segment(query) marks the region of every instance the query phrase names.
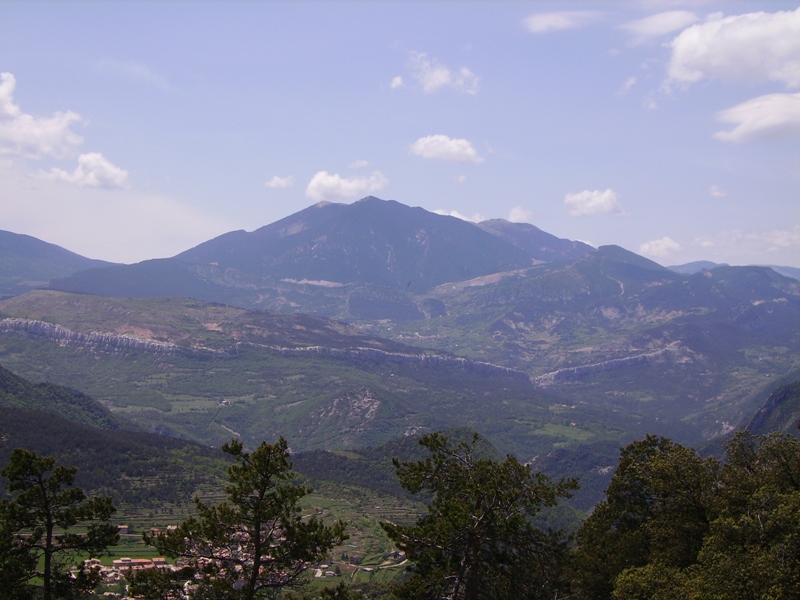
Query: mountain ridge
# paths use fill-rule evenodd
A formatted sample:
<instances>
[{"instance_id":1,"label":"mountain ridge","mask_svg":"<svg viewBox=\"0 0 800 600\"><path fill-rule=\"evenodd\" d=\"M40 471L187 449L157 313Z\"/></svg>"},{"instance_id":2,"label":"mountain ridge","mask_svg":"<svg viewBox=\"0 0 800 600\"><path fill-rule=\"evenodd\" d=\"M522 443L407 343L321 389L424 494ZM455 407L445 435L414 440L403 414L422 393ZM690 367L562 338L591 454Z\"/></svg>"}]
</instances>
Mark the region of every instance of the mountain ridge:
<instances>
[{"instance_id":1,"label":"mountain ridge","mask_svg":"<svg viewBox=\"0 0 800 600\"><path fill-rule=\"evenodd\" d=\"M338 286L366 285L376 290L419 293L449 281L457 281L530 266L542 259L569 259L594 250L584 244L559 239L530 225L490 222L476 224L371 196L350 204L319 203L248 233L242 230L226 233L170 258L117 267L105 272L94 270L52 282L51 288L64 291L125 296L186 295L206 300L223 299L234 290L271 290L273 294L281 286L297 286L305 282L330 282Z\"/></svg>"},{"instance_id":2,"label":"mountain ridge","mask_svg":"<svg viewBox=\"0 0 800 600\"><path fill-rule=\"evenodd\" d=\"M0 294L16 294L23 293L37 287L44 287L51 279L68 276L76 272L92 268L103 268L115 264L106 261L90 259L70 251L58 245L43 241L32 236L0 230Z\"/></svg>"}]
</instances>

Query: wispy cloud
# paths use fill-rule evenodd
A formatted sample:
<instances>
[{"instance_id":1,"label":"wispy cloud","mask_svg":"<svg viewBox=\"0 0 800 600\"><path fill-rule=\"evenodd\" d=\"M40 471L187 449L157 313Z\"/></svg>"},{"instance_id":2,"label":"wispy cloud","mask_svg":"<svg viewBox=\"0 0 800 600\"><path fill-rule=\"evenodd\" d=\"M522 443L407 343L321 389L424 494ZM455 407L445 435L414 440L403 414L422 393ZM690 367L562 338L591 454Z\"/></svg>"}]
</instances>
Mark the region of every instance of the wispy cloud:
<instances>
[{"instance_id":1,"label":"wispy cloud","mask_svg":"<svg viewBox=\"0 0 800 600\"><path fill-rule=\"evenodd\" d=\"M166 77L155 72L145 65L131 61L117 61L108 59L104 59L98 63L97 68L101 71L107 72L133 81L158 88L164 91L172 91L173 87L169 83Z\"/></svg>"},{"instance_id":2,"label":"wispy cloud","mask_svg":"<svg viewBox=\"0 0 800 600\"><path fill-rule=\"evenodd\" d=\"M291 175L284 177L282 177L275 175L268 181L264 183L265 187L272 189L284 189L292 187L295 185L295 178Z\"/></svg>"},{"instance_id":3,"label":"wispy cloud","mask_svg":"<svg viewBox=\"0 0 800 600\"><path fill-rule=\"evenodd\" d=\"M427 54L423 52L410 52L410 67L414 78L419 84L425 93L432 93L444 88L448 88L471 95L476 94L478 90L479 77L467 68L451 69L435 59L428 58ZM396 86L394 84L397 77L392 80L392 88L402 86L402 77Z\"/></svg>"},{"instance_id":4,"label":"wispy cloud","mask_svg":"<svg viewBox=\"0 0 800 600\"><path fill-rule=\"evenodd\" d=\"M445 135L438 134L420 138L410 146L410 153L425 158L457 162L483 162L483 160L478 154L471 142L462 138L451 138Z\"/></svg>"},{"instance_id":5,"label":"wispy cloud","mask_svg":"<svg viewBox=\"0 0 800 600\"><path fill-rule=\"evenodd\" d=\"M696 22L698 18L695 14L687 11L676 10L659 13L637 20L625 23L619 27L630 34L634 44L640 44L655 39L661 38L667 34L684 28Z\"/></svg>"},{"instance_id":6,"label":"wispy cloud","mask_svg":"<svg viewBox=\"0 0 800 600\"><path fill-rule=\"evenodd\" d=\"M761 139L796 138L800 137L800 93L790 94L777 93L758 97L720 112L717 116L718 120L736 125L734 129L727 131L720 131L714 134L714 138L721 141L744 142Z\"/></svg>"},{"instance_id":7,"label":"wispy cloud","mask_svg":"<svg viewBox=\"0 0 800 600\"><path fill-rule=\"evenodd\" d=\"M708 190L709 195L713 197L719 198L726 197L729 193L717 185L711 185Z\"/></svg>"},{"instance_id":8,"label":"wispy cloud","mask_svg":"<svg viewBox=\"0 0 800 600\"><path fill-rule=\"evenodd\" d=\"M800 251L800 224L792 229L775 229L767 231L755 231L731 230L719 232L711 235L696 237L695 242L706 252L714 256L729 257L749 257L789 250Z\"/></svg>"},{"instance_id":9,"label":"wispy cloud","mask_svg":"<svg viewBox=\"0 0 800 600\"><path fill-rule=\"evenodd\" d=\"M585 26L598 18L601 14L594 11L562 11L560 12L540 13L529 16L522 21L524 25L531 33L546 33L571 29L576 29Z\"/></svg>"},{"instance_id":10,"label":"wispy cloud","mask_svg":"<svg viewBox=\"0 0 800 600\"><path fill-rule=\"evenodd\" d=\"M34 178L12 167L6 168L0 164L0 198L14 198L13 202L2 203L4 229L27 234L55 243L86 256L121 262L133 262L160 257L171 256L227 231L243 227L243 223L230 221L226 214L208 214L194 207L169 197L123 189L108 190L101 187L86 188L54 178Z\"/></svg>"},{"instance_id":11,"label":"wispy cloud","mask_svg":"<svg viewBox=\"0 0 800 600\"><path fill-rule=\"evenodd\" d=\"M630 90L637 82L637 78L634 76L630 76L625 80L620 88L617 93L618 96L623 96L627 94Z\"/></svg>"}]
</instances>

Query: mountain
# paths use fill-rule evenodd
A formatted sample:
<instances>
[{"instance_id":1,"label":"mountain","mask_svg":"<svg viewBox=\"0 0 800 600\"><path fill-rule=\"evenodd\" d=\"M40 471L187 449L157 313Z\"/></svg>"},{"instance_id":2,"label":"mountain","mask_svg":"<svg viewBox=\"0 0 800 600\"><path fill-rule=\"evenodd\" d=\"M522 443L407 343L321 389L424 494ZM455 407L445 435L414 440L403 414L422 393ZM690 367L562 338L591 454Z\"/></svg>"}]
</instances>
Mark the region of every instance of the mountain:
<instances>
[{"instance_id":1,"label":"mountain","mask_svg":"<svg viewBox=\"0 0 800 600\"><path fill-rule=\"evenodd\" d=\"M721 266L730 266L724 263L719 264L709 261L696 261L680 265L670 266L669 269L682 274L693 274L705 270L709 270ZM774 265L758 265L767 267L784 276L800 280L800 268L794 267Z\"/></svg>"},{"instance_id":2,"label":"mountain","mask_svg":"<svg viewBox=\"0 0 800 600\"><path fill-rule=\"evenodd\" d=\"M451 247L478 232L521 253L526 234L533 249L538 229L499 221L484 223L494 235L472 224L369 197L352 205L319 204L253 233L235 232L212 240L174 258L124 267L82 272L52 285L77 292L121 296L186 295L231 305L311 314L347 320L378 336L523 372L538 388L555 393L589 421L610 427L613 417L625 413L638 424L657 418L662 432L674 432L684 442L712 437L730 429L757 409L766 379L783 377L800 367L795 357L800 353L800 285L768 268L720 266L684 275L617 246L605 246L578 256L544 263L528 255L529 266L497 271L415 292L410 284L384 279L398 271L369 269L365 265L384 265L386 248L405 248L414 227L446 233L444 243L428 243L429 248ZM268 277L254 274L264 263L271 269L298 268L293 277ZM342 264L327 271L301 271L322 267L328 251ZM429 274L441 272L433 250L422 263ZM372 280L342 283L340 274L357 272ZM317 242L328 248L324 257L310 250ZM572 241L552 251L567 252Z\"/></svg>"},{"instance_id":3,"label":"mountain","mask_svg":"<svg viewBox=\"0 0 800 600\"><path fill-rule=\"evenodd\" d=\"M477 430L499 448L552 472L591 473L590 490L600 490L619 446L652 432L692 446L731 431L754 415L776 384L800 378L800 282L765 267L720 266L682 274L615 245L588 251L575 243L544 239L535 228L497 221L479 226L370 197L352 205L320 204L252 233L232 232L170 259L82 272L52 284L81 294L39 291L0 302L0 360L14 372L39 381L53 381L88 393L144 429L216 445L237 434L247 443L284 434L295 450L337 450L379 445L397 437L463 425ZM467 252L471 243L486 254L473 272L447 264L453 253ZM533 248L553 243L549 263L533 256ZM404 281L414 271L422 284Z\"/></svg>"},{"instance_id":4,"label":"mountain","mask_svg":"<svg viewBox=\"0 0 800 600\"><path fill-rule=\"evenodd\" d=\"M773 265L765 265L784 276L789 277L800 280L800 268L794 267L783 266Z\"/></svg>"},{"instance_id":5,"label":"mountain","mask_svg":"<svg viewBox=\"0 0 800 600\"><path fill-rule=\"evenodd\" d=\"M86 271L52 282L50 288L63 291L122 297L184 296L246 307L309 313L334 318L414 320L439 311L438 305L418 305L412 297L442 284L524 268L545 260L570 259L593 250L584 244L558 239L534 227L494 220L479 225L370 196L352 204L320 203L252 232L229 232L174 257L107 269Z\"/></svg>"},{"instance_id":6,"label":"mountain","mask_svg":"<svg viewBox=\"0 0 800 600\"><path fill-rule=\"evenodd\" d=\"M569 405L589 404L599 411L659 419L662 432L673 426L676 436L687 443L728 431L757 409L767 378L776 379L800 368L800 283L763 267L723 267L684 276L616 246L605 246L574 261L550 263L498 276L439 286L425 296L444 305L444 316L417 321L370 324L370 330L398 341L416 340L415 344L525 371L536 384L565 399Z\"/></svg>"},{"instance_id":7,"label":"mountain","mask_svg":"<svg viewBox=\"0 0 800 600\"><path fill-rule=\"evenodd\" d=\"M476 223L478 227L526 252L532 258L541 262L550 262L558 260L572 260L594 251L593 247L581 242L562 239L545 232L531 224L510 222L503 219L493 219Z\"/></svg>"},{"instance_id":8,"label":"mountain","mask_svg":"<svg viewBox=\"0 0 800 600\"><path fill-rule=\"evenodd\" d=\"M724 263L715 263L711 261L701 260L703 261L696 261L679 265L668 266L667 268L678 273L691 275L699 272L703 270L709 270L721 266L730 266Z\"/></svg>"},{"instance_id":9,"label":"mountain","mask_svg":"<svg viewBox=\"0 0 800 600\"><path fill-rule=\"evenodd\" d=\"M179 261L196 264L216 264L222 269L232 269L253 276L350 283L361 282L384 287L424 291L447 281L458 281L490 273L528 266L532 263L530 255L465 221L373 197L368 197L351 204L320 203L251 233L240 231L221 236L176 256Z\"/></svg>"},{"instance_id":10,"label":"mountain","mask_svg":"<svg viewBox=\"0 0 800 600\"><path fill-rule=\"evenodd\" d=\"M44 287L51 279L66 277L81 270L111 266L108 262L86 258L56 245L42 241L34 237L0 230L0 295L17 294L23 293L37 287Z\"/></svg>"}]
</instances>

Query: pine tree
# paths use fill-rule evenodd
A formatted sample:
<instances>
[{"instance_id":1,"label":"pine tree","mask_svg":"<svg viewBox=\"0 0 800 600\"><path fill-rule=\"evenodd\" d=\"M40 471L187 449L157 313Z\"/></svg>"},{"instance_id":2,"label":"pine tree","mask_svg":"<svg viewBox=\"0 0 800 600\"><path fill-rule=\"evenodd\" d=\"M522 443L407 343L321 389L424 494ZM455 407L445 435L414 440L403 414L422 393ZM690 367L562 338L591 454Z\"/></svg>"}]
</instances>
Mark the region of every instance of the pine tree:
<instances>
[{"instance_id":1,"label":"pine tree","mask_svg":"<svg viewBox=\"0 0 800 600\"><path fill-rule=\"evenodd\" d=\"M99 556L118 541L117 527L107 521L116 510L108 497L88 498L81 488L72 487L76 471L74 467L55 466L55 457L38 457L32 450L17 449L12 452L8 465L0 472L9 481L8 490L10 497L0 503L0 581L10 598L21 599L35 597L48 600L77 598L94 589L99 582L99 572L85 568L79 558L86 555Z\"/></svg>"}]
</instances>

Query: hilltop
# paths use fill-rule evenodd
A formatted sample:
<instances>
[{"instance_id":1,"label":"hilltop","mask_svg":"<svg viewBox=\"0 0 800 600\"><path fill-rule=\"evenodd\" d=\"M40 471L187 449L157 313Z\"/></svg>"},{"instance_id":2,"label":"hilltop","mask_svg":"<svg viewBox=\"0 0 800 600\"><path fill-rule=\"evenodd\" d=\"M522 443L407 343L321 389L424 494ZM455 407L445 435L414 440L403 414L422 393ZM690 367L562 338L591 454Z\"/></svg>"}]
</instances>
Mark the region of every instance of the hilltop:
<instances>
[{"instance_id":1,"label":"hilltop","mask_svg":"<svg viewBox=\"0 0 800 600\"><path fill-rule=\"evenodd\" d=\"M19 294L38 287L45 287L51 279L66 277L82 270L112 266L114 264L105 261L89 259L54 244L48 243L31 236L0 230L0 295Z\"/></svg>"}]
</instances>

